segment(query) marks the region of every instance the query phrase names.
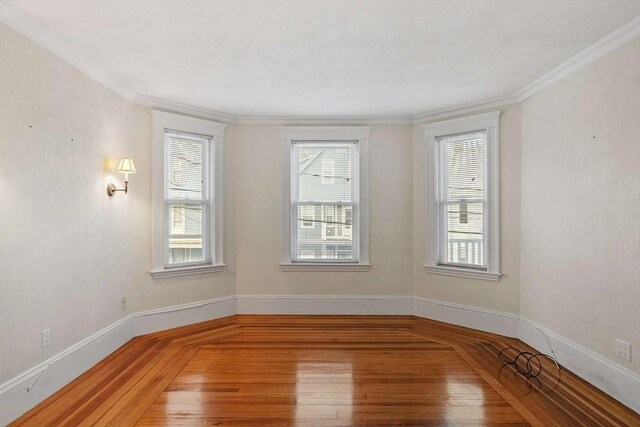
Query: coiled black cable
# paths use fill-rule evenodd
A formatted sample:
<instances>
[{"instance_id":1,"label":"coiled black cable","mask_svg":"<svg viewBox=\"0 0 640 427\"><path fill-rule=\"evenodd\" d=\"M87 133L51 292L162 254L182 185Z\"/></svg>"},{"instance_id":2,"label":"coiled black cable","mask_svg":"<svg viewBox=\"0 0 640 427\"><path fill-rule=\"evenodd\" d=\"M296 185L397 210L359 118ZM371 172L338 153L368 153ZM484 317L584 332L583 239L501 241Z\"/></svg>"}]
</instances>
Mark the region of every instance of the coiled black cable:
<instances>
[{"instance_id":1,"label":"coiled black cable","mask_svg":"<svg viewBox=\"0 0 640 427\"><path fill-rule=\"evenodd\" d=\"M559 385L561 377L561 368L557 361L553 356L543 353L535 353L527 351L522 351L514 347L506 347L499 352L497 357L503 365L500 369L500 373L505 366L513 366L516 372L526 379L530 387L534 382L538 389L545 391L553 391ZM556 380L554 385L546 390L541 380L543 371L543 362L544 358L548 359L553 362L557 370ZM512 357L507 353L512 349L515 353ZM553 378L555 376L549 375Z\"/></svg>"}]
</instances>

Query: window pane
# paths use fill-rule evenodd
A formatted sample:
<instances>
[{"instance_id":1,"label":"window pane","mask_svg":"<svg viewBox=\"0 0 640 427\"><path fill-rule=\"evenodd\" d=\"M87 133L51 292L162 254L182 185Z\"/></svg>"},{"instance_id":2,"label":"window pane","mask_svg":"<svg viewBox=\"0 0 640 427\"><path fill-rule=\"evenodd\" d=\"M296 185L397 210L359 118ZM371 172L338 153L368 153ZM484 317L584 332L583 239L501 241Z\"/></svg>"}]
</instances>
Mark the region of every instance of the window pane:
<instances>
[{"instance_id":1,"label":"window pane","mask_svg":"<svg viewBox=\"0 0 640 427\"><path fill-rule=\"evenodd\" d=\"M203 181L204 183L203 168L204 149L208 141L205 137L182 136L174 133L166 133L168 160L167 182L168 188L167 195L169 199L201 200L205 199Z\"/></svg>"},{"instance_id":2,"label":"window pane","mask_svg":"<svg viewBox=\"0 0 640 427\"><path fill-rule=\"evenodd\" d=\"M466 264L477 266L484 266L483 253L483 203L463 203L454 203L446 205L447 223L446 239L447 237L446 260L447 263Z\"/></svg>"},{"instance_id":3,"label":"window pane","mask_svg":"<svg viewBox=\"0 0 640 427\"><path fill-rule=\"evenodd\" d=\"M203 218L205 218L203 214L204 204L170 204L168 210L169 216L168 260L168 264L177 264L199 262L204 261L203 240Z\"/></svg>"},{"instance_id":4,"label":"window pane","mask_svg":"<svg viewBox=\"0 0 640 427\"><path fill-rule=\"evenodd\" d=\"M442 197L440 212L443 217L440 223L444 227L445 245L442 249L440 259L446 264L460 264L480 267L484 267L483 250L484 241L483 230L484 201L485 196L484 187L484 147L486 136L484 132L469 133L444 137L439 139L442 164L440 168L441 172L440 181Z\"/></svg>"},{"instance_id":5,"label":"window pane","mask_svg":"<svg viewBox=\"0 0 640 427\"><path fill-rule=\"evenodd\" d=\"M297 151L298 195L298 201L333 202L339 201L346 202L352 201L352 147L335 147L300 144Z\"/></svg>"},{"instance_id":6,"label":"window pane","mask_svg":"<svg viewBox=\"0 0 640 427\"><path fill-rule=\"evenodd\" d=\"M297 251L294 255L296 259L319 260L344 259L353 260L352 229L353 207L349 206L332 204L333 205L302 205L298 206L296 222L297 222Z\"/></svg>"},{"instance_id":7,"label":"window pane","mask_svg":"<svg viewBox=\"0 0 640 427\"><path fill-rule=\"evenodd\" d=\"M482 200L484 197L484 157L483 148L485 136L483 133L475 133L444 139L443 141L446 145L446 156L447 160L446 169L446 176L448 200L452 201L465 200Z\"/></svg>"}]
</instances>

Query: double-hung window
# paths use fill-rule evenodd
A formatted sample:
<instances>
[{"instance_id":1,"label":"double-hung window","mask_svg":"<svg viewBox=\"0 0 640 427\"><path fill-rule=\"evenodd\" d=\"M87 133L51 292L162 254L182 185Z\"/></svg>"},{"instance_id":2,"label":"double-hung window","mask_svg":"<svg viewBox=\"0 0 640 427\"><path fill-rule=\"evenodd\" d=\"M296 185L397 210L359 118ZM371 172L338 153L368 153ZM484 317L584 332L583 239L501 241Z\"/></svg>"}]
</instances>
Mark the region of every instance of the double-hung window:
<instances>
[{"instance_id":1,"label":"double-hung window","mask_svg":"<svg viewBox=\"0 0 640 427\"><path fill-rule=\"evenodd\" d=\"M218 271L222 269L222 147L224 125L206 120L153 110L154 126L153 179L152 199L153 211L152 260L152 276L156 278Z\"/></svg>"},{"instance_id":2,"label":"double-hung window","mask_svg":"<svg viewBox=\"0 0 640 427\"><path fill-rule=\"evenodd\" d=\"M362 127L282 127L284 169L283 180L284 201L283 210L283 250L281 266L283 270L365 270L369 269L368 246L368 143L369 128Z\"/></svg>"},{"instance_id":3,"label":"double-hung window","mask_svg":"<svg viewBox=\"0 0 640 427\"><path fill-rule=\"evenodd\" d=\"M167 217L172 219L168 224L165 243L165 266L170 267L178 267L195 266L211 263L212 255L208 232L212 198L208 176L209 166L208 162L211 143L211 137L166 129L165 134L166 165L167 171L165 185L165 207Z\"/></svg>"},{"instance_id":4,"label":"double-hung window","mask_svg":"<svg viewBox=\"0 0 640 427\"><path fill-rule=\"evenodd\" d=\"M498 153L499 111L424 125L426 138L427 225L427 257L426 268L427 272L492 280L499 280L499 221Z\"/></svg>"}]
</instances>

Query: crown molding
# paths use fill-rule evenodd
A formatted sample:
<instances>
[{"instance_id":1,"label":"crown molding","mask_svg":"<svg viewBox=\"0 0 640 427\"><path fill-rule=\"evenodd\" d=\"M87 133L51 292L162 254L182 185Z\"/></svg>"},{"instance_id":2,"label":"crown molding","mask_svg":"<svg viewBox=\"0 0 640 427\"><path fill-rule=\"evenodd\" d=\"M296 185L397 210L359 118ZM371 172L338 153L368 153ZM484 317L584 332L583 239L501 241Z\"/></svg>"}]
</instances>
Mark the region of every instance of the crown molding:
<instances>
[{"instance_id":1,"label":"crown molding","mask_svg":"<svg viewBox=\"0 0 640 427\"><path fill-rule=\"evenodd\" d=\"M200 107L193 106L144 95L138 95L133 102L158 110L177 113L199 118L217 121L229 124L260 125L372 125L413 124L412 116L237 116Z\"/></svg>"},{"instance_id":2,"label":"crown molding","mask_svg":"<svg viewBox=\"0 0 640 427\"><path fill-rule=\"evenodd\" d=\"M151 114L154 120L162 124L161 130L168 129L184 130L193 133L201 133L208 136L212 136L223 137L227 124L211 120L159 109L151 108ZM180 270L189 271L198 271L202 269L208 269L214 267L221 271L226 264L209 265L174 269L170 271L151 271L152 275L156 273L167 273L165 274L158 274L158 277L172 277L170 273Z\"/></svg>"},{"instance_id":3,"label":"crown molding","mask_svg":"<svg viewBox=\"0 0 640 427\"><path fill-rule=\"evenodd\" d=\"M419 123L460 116L501 107L508 105L515 104L518 102L516 96L510 95L505 97L488 99L480 102L471 103L453 108L449 108L436 110L419 115L413 116L413 123Z\"/></svg>"},{"instance_id":4,"label":"crown molding","mask_svg":"<svg viewBox=\"0 0 640 427\"><path fill-rule=\"evenodd\" d=\"M236 124L265 125L382 125L405 124L412 124L413 120L411 116L238 116Z\"/></svg>"},{"instance_id":5,"label":"crown molding","mask_svg":"<svg viewBox=\"0 0 640 427\"><path fill-rule=\"evenodd\" d=\"M4 0L0 0L0 21L31 40L54 55L57 56L76 68L94 80L112 90L126 99L134 102L139 95L134 91L96 65L66 47L52 35L45 31L33 22L27 19L18 13L9 5Z\"/></svg>"},{"instance_id":6,"label":"crown molding","mask_svg":"<svg viewBox=\"0 0 640 427\"><path fill-rule=\"evenodd\" d=\"M599 40L579 53L519 90L516 94L517 102L521 102L543 90L560 80L566 77L599 58L612 51L640 35L640 15L636 18L609 34Z\"/></svg>"},{"instance_id":7,"label":"crown molding","mask_svg":"<svg viewBox=\"0 0 640 427\"><path fill-rule=\"evenodd\" d=\"M423 128L428 132L431 130L438 130L443 127L458 126L471 122L475 123L482 122L491 122L487 125L497 126L497 121L501 114L501 110L487 112L473 115L474 116L465 116L448 119L441 121L423 124ZM435 135L435 133L427 133L431 135Z\"/></svg>"},{"instance_id":8,"label":"crown molding","mask_svg":"<svg viewBox=\"0 0 640 427\"><path fill-rule=\"evenodd\" d=\"M238 117L230 114L219 112L205 108L193 106L144 95L138 95L133 101L137 103L151 108L152 109L168 112L177 113L198 118L216 121L228 124L234 124L238 122Z\"/></svg>"},{"instance_id":9,"label":"crown molding","mask_svg":"<svg viewBox=\"0 0 640 427\"><path fill-rule=\"evenodd\" d=\"M230 124L263 125L387 125L420 123L493 109L521 102L640 35L640 15L632 20L516 92L506 96L482 100L451 108L438 109L415 115L359 116L238 116L201 107L193 106L140 94L127 86L91 62L66 47L54 37L34 23L17 12L4 0L0 0L0 21L33 41L48 51L64 60L93 79L114 91L129 101L152 108Z\"/></svg>"}]
</instances>

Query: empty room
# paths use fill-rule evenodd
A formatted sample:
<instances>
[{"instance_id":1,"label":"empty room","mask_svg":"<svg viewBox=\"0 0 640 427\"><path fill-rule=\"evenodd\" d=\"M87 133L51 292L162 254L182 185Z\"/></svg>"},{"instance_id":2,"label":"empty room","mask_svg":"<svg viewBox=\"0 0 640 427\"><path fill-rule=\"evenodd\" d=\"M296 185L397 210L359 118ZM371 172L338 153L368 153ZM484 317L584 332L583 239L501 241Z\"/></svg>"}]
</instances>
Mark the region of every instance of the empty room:
<instances>
[{"instance_id":1,"label":"empty room","mask_svg":"<svg viewBox=\"0 0 640 427\"><path fill-rule=\"evenodd\" d=\"M640 0L0 0L0 426L486 426L640 426Z\"/></svg>"}]
</instances>

